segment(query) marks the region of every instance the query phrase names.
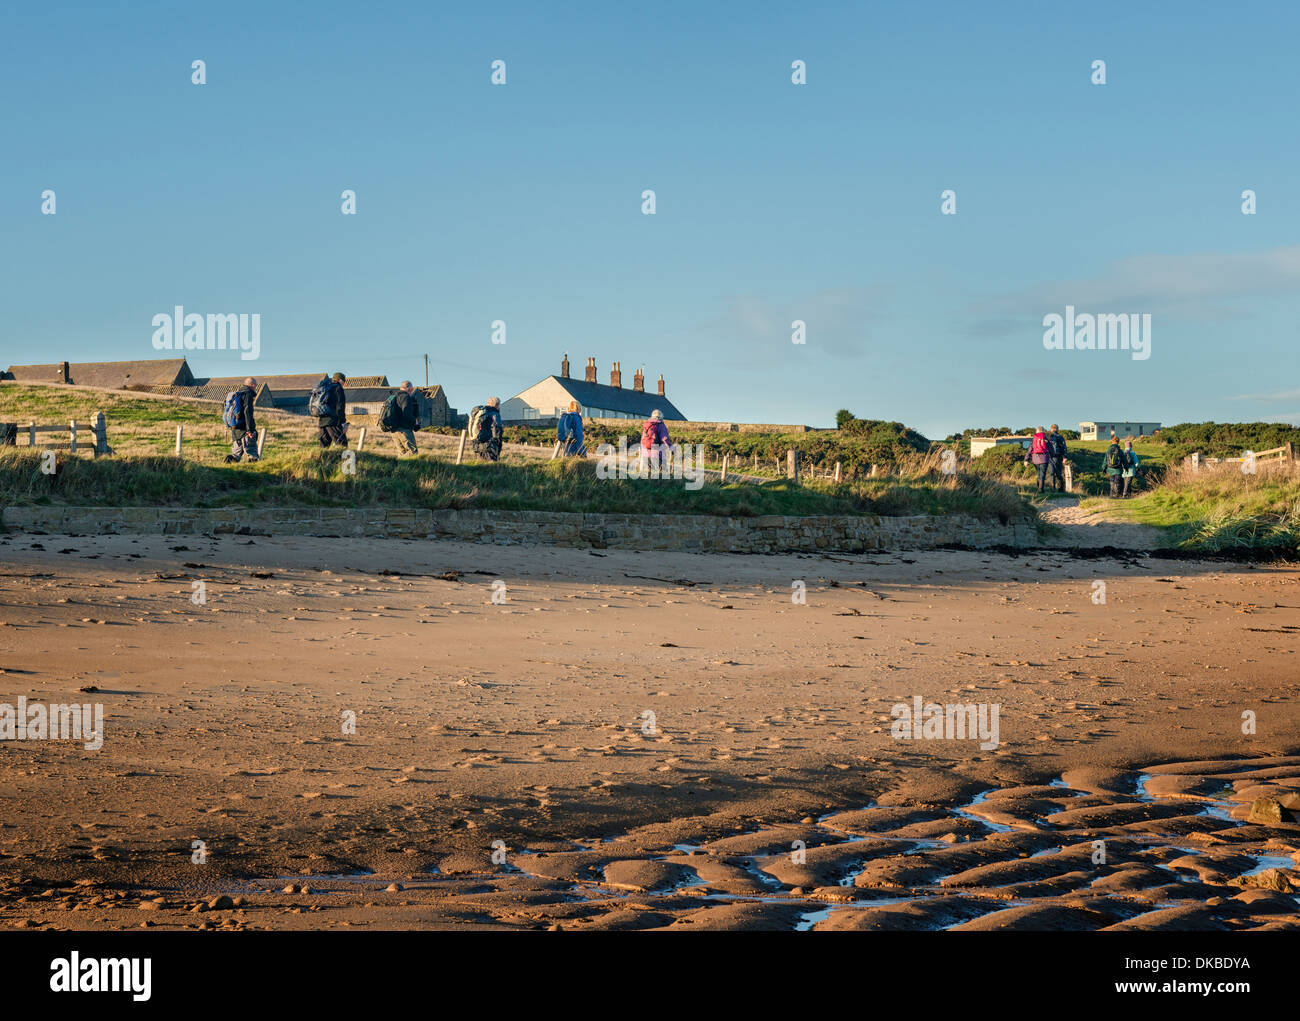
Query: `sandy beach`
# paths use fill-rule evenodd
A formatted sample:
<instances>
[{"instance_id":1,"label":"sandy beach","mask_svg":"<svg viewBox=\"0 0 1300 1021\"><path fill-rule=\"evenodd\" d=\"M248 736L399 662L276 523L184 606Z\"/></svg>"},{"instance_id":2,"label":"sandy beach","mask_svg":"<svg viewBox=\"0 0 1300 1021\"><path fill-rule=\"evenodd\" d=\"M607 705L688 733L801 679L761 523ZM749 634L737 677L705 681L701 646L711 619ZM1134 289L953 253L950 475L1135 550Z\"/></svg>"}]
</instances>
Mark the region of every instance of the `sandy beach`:
<instances>
[{"instance_id":1,"label":"sandy beach","mask_svg":"<svg viewBox=\"0 0 1300 1021\"><path fill-rule=\"evenodd\" d=\"M1294 798L1300 790L1299 569L1046 551L1018 555L959 551L775 557L634 553L448 543L252 537L103 537L8 534L0 538L0 702L103 703L103 748L68 740L7 741L0 762L0 920L18 927L417 928L1296 928L1300 909L1286 876L1300 848L1300 825L1246 821L1256 797ZM998 740L895 738L893 706L922 701L997 706Z\"/></svg>"}]
</instances>

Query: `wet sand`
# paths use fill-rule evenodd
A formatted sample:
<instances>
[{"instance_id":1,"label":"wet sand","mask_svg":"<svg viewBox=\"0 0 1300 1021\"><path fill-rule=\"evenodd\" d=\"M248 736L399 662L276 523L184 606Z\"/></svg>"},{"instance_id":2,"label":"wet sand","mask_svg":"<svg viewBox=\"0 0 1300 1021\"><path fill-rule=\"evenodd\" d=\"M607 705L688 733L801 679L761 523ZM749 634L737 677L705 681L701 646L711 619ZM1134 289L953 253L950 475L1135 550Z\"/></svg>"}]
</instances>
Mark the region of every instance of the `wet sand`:
<instances>
[{"instance_id":1,"label":"wet sand","mask_svg":"<svg viewBox=\"0 0 1300 1021\"><path fill-rule=\"evenodd\" d=\"M1291 890L1300 830L1293 820L1246 822L1251 801L1300 791L1299 569L1283 566L950 551L782 557L630 553L374 540L0 535L0 702L103 702L104 747L90 752L74 741L6 741L0 749L0 924L28 927L412 928L1295 928L1300 909ZM982 751L974 740L895 740L890 707L922 699L998 706L999 747ZM793 582L805 583L806 604L791 602ZM1243 711L1254 712L1255 734L1242 734ZM204 606L191 602L196 580L207 588Z\"/></svg>"}]
</instances>

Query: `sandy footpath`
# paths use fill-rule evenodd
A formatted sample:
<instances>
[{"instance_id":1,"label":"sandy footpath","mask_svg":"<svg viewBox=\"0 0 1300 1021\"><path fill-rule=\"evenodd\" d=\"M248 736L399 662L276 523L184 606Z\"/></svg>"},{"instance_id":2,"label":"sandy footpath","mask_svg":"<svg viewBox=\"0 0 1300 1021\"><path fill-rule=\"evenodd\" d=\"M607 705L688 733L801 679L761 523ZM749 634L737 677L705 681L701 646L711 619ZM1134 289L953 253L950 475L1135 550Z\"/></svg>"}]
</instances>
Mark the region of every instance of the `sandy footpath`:
<instances>
[{"instance_id":1,"label":"sandy footpath","mask_svg":"<svg viewBox=\"0 0 1300 1021\"><path fill-rule=\"evenodd\" d=\"M992 928L1298 928L1294 817L1247 821L1257 797L1294 805L1300 786L1300 568L1118 558L959 552L775 557L609 552L432 542L246 537L105 537L0 535L0 703L101 701L105 714L103 748L90 752L71 739L0 743L0 924L29 927ZM914 700L997 705L1000 743L891 737L891 707ZM1254 713L1255 734L1242 734L1243 711Z\"/></svg>"}]
</instances>

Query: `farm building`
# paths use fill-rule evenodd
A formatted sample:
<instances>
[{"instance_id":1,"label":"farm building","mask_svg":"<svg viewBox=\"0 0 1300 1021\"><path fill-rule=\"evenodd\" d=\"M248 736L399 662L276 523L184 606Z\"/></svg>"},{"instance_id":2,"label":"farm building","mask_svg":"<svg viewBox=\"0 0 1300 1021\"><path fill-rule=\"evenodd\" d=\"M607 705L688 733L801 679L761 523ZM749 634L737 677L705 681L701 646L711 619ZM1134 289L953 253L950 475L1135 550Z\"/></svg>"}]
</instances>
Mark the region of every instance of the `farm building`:
<instances>
[{"instance_id":1,"label":"farm building","mask_svg":"<svg viewBox=\"0 0 1300 1021\"><path fill-rule=\"evenodd\" d=\"M659 377L657 394L645 393L643 373L638 368L633 377L633 385L629 390L621 387L621 365L614 362L608 385L597 382L597 369L594 358L588 358L584 380L580 381L570 378L567 352L562 360L561 374L549 376L501 404L502 422L518 424L551 420L568 411L570 402L577 401L583 418L631 419L644 420L657 408L665 420L685 421L685 417L666 397L663 376Z\"/></svg>"},{"instance_id":2,"label":"farm building","mask_svg":"<svg viewBox=\"0 0 1300 1021\"><path fill-rule=\"evenodd\" d=\"M1080 439L1085 441L1106 440L1113 431L1119 438L1149 436L1161 429L1161 422L1132 422L1098 421L1097 422L1079 422Z\"/></svg>"},{"instance_id":3,"label":"farm building","mask_svg":"<svg viewBox=\"0 0 1300 1021\"><path fill-rule=\"evenodd\" d=\"M193 384L193 377L185 358L105 362L71 363L65 362L40 365L14 365L0 375L0 379L34 383L57 383L113 389L124 389L138 385L187 386Z\"/></svg>"},{"instance_id":4,"label":"farm building","mask_svg":"<svg viewBox=\"0 0 1300 1021\"><path fill-rule=\"evenodd\" d=\"M1014 445L1027 449L1032 440L1032 436L999 436L971 437L970 441L972 458L977 457L996 446L1009 445Z\"/></svg>"},{"instance_id":5,"label":"farm building","mask_svg":"<svg viewBox=\"0 0 1300 1021\"><path fill-rule=\"evenodd\" d=\"M57 383L142 392L182 398L223 401L228 393L241 385L246 376L226 377L195 377L185 358L130 361L11 366L0 378L18 382ZM256 406L306 414L311 392L325 373L313 373L263 376L252 372L258 383ZM347 379L349 414L357 416L378 416L387 397L396 390L385 375L358 376ZM456 415L440 385L415 389L422 425L442 426L455 424Z\"/></svg>"}]
</instances>

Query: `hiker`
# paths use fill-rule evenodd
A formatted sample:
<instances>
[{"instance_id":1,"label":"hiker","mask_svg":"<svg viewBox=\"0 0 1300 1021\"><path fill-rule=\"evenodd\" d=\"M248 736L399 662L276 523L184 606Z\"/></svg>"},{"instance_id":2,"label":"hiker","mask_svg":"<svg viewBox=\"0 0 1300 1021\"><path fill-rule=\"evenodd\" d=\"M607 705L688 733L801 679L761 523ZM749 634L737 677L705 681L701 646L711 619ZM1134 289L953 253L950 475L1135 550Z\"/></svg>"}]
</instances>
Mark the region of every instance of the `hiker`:
<instances>
[{"instance_id":1,"label":"hiker","mask_svg":"<svg viewBox=\"0 0 1300 1021\"><path fill-rule=\"evenodd\" d=\"M223 409L223 422L231 431L232 436L231 453L224 458L225 463L239 463L245 455L250 462L258 462L257 443L257 430L254 415L254 402L256 398L257 381L252 377L247 377L241 387L227 395Z\"/></svg>"},{"instance_id":2,"label":"hiker","mask_svg":"<svg viewBox=\"0 0 1300 1021\"><path fill-rule=\"evenodd\" d=\"M1125 455L1119 444L1118 438L1112 433L1110 444L1104 456L1104 466L1109 479L1109 494L1111 498L1118 498L1120 492L1121 478L1126 462Z\"/></svg>"},{"instance_id":3,"label":"hiker","mask_svg":"<svg viewBox=\"0 0 1300 1021\"><path fill-rule=\"evenodd\" d=\"M1033 435L1030 445L1026 452L1024 460L1026 464L1033 463L1037 473L1037 492L1041 494L1044 490L1045 481L1049 458L1049 449L1047 439L1043 427L1039 426L1037 430Z\"/></svg>"},{"instance_id":4,"label":"hiker","mask_svg":"<svg viewBox=\"0 0 1300 1021\"><path fill-rule=\"evenodd\" d=\"M557 423L557 440L561 445L561 454L566 457L579 456L586 456L582 418L579 412L580 404L576 401L571 401L567 412L561 415Z\"/></svg>"},{"instance_id":5,"label":"hiker","mask_svg":"<svg viewBox=\"0 0 1300 1021\"><path fill-rule=\"evenodd\" d=\"M389 396L383 408L380 418L381 431L392 434L394 443L400 456L413 456L419 454L413 432L420 430L418 402L414 394L412 383L408 380L401 383L397 392Z\"/></svg>"},{"instance_id":6,"label":"hiker","mask_svg":"<svg viewBox=\"0 0 1300 1021\"><path fill-rule=\"evenodd\" d=\"M1053 424L1047 437L1047 441L1052 481L1053 486L1060 492L1065 492L1065 482L1063 468L1067 450L1066 442L1060 433L1057 424Z\"/></svg>"},{"instance_id":7,"label":"hiker","mask_svg":"<svg viewBox=\"0 0 1300 1021\"><path fill-rule=\"evenodd\" d=\"M643 477L648 474L648 470L651 465L661 468L667 468L667 456L671 448L671 440L660 410L655 409L648 420L643 425L641 441L641 471Z\"/></svg>"},{"instance_id":8,"label":"hiker","mask_svg":"<svg viewBox=\"0 0 1300 1021\"><path fill-rule=\"evenodd\" d=\"M313 390L309 400L309 413L317 418L319 429L319 440L321 448L328 448L333 445L347 447L346 395L344 391L347 376L337 371L332 378L323 377Z\"/></svg>"},{"instance_id":9,"label":"hiker","mask_svg":"<svg viewBox=\"0 0 1300 1021\"><path fill-rule=\"evenodd\" d=\"M499 408L500 404L500 397L490 397L485 406L477 406L471 410L468 426L468 432L473 445L473 449L477 455L491 461L498 461L501 452L503 429Z\"/></svg>"},{"instance_id":10,"label":"hiker","mask_svg":"<svg viewBox=\"0 0 1300 1021\"><path fill-rule=\"evenodd\" d=\"M1125 464L1121 472L1122 498L1128 498L1131 494L1131 490L1140 461L1137 454L1132 449L1132 438L1126 438L1124 447Z\"/></svg>"}]
</instances>

